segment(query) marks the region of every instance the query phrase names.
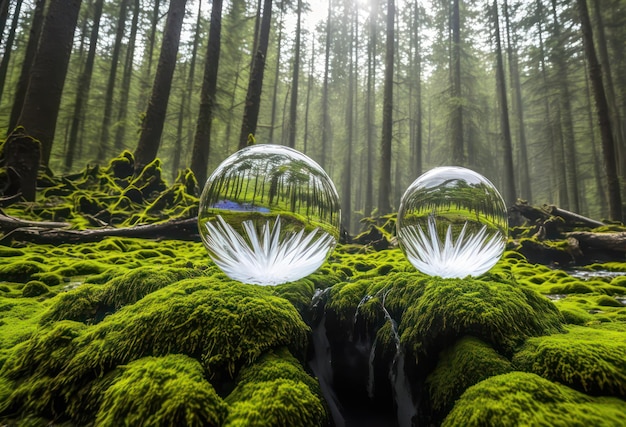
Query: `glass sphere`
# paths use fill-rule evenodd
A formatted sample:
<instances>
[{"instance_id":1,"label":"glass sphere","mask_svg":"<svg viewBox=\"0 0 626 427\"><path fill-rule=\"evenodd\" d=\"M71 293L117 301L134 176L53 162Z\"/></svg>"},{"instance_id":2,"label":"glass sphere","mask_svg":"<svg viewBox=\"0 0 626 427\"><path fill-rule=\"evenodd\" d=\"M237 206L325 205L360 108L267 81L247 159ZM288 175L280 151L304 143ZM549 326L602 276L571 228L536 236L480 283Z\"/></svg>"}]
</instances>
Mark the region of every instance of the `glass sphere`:
<instances>
[{"instance_id":1,"label":"glass sphere","mask_svg":"<svg viewBox=\"0 0 626 427\"><path fill-rule=\"evenodd\" d=\"M334 248L339 238L340 228L340 210L338 194L331 179L317 163L305 155L293 149L277 145L254 145L236 152L220 164L207 180L200 199L198 222L200 234L211 258L230 278L246 283L273 285L297 280L316 271Z\"/></svg>"},{"instance_id":2,"label":"glass sphere","mask_svg":"<svg viewBox=\"0 0 626 427\"><path fill-rule=\"evenodd\" d=\"M505 202L493 184L483 176L471 170L460 167L437 167L423 174L410 185L402 197L396 224L399 244L408 259L414 267L425 274L447 278L477 276L487 271L496 264L504 252L508 230L508 220Z\"/></svg>"}]
</instances>

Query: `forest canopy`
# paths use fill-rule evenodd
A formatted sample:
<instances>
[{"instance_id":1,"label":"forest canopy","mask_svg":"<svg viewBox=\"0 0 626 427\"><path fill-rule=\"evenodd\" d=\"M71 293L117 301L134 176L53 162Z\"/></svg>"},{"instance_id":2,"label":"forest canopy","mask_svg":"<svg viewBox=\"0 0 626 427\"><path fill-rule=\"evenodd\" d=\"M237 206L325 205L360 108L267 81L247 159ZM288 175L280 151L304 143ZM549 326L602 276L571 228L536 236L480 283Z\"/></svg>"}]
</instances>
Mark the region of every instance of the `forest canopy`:
<instances>
[{"instance_id":1,"label":"forest canopy","mask_svg":"<svg viewBox=\"0 0 626 427\"><path fill-rule=\"evenodd\" d=\"M225 158L246 144L251 134L257 142L289 145L315 159L332 177L340 193L346 229L355 230L361 217L397 211L403 190L424 171L439 165L463 165L485 175L500 189L509 206L519 198L536 204L549 203L592 217L622 220L626 195L626 2L622 0L532 0L456 0L444 1L400 0L254 1L188 0L0 0L0 130L8 135L32 137L40 141L40 163L56 174L76 172L88 164L104 164L127 149L135 154L136 173L158 156L168 177L175 178L181 169L191 168L200 182ZM23 159L18 152L12 157L4 153L3 165Z\"/></svg>"}]
</instances>

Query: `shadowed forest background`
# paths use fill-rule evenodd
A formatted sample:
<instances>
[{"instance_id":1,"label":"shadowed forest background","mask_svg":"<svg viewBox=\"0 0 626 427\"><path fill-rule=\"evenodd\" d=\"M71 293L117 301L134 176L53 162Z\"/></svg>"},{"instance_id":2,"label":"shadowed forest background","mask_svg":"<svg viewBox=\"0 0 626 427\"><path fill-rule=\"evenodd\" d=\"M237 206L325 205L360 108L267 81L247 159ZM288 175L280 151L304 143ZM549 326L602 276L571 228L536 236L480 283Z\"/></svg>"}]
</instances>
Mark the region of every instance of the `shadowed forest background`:
<instances>
[{"instance_id":1,"label":"shadowed forest background","mask_svg":"<svg viewBox=\"0 0 626 427\"><path fill-rule=\"evenodd\" d=\"M103 165L126 149L135 154L136 170L159 156L165 175L173 180L181 169L191 168L201 185L212 170L229 155L248 144L251 133L257 142L289 145L315 159L332 177L340 193L345 227L356 232L359 218L396 211L403 191L420 173L439 165L463 165L488 177L500 190L509 206L519 198L534 204L550 203L592 217L621 220L626 194L626 2L622 0L489 0L418 1L402 0L254 1L186 0L0 0L0 131L10 134L17 126L41 142L41 164L57 174L77 172L87 164Z\"/></svg>"}]
</instances>

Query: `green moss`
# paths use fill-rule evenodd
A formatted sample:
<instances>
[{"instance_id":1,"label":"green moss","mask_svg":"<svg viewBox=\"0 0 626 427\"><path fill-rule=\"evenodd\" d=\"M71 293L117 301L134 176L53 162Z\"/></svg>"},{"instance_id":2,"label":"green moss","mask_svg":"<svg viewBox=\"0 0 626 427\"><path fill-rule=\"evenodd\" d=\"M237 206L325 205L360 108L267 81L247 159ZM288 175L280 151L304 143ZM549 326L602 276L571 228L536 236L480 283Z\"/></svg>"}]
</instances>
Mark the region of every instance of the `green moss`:
<instances>
[{"instance_id":1,"label":"green moss","mask_svg":"<svg viewBox=\"0 0 626 427\"><path fill-rule=\"evenodd\" d=\"M22 250L4 246L0 246L0 258L14 257L24 255L24 251L22 251Z\"/></svg>"},{"instance_id":2,"label":"green moss","mask_svg":"<svg viewBox=\"0 0 626 427\"><path fill-rule=\"evenodd\" d=\"M552 426L617 426L626 424L626 401L614 398L593 398L562 385L556 384L533 374L517 372L491 377L469 388L461 397L444 421L442 426L511 426L515 425Z\"/></svg>"},{"instance_id":3,"label":"green moss","mask_svg":"<svg viewBox=\"0 0 626 427\"><path fill-rule=\"evenodd\" d=\"M553 381L557 381L587 393L626 397L626 337L623 333L582 327L572 326L567 334L559 334L529 339L515 356L513 360L516 366L520 369L535 373Z\"/></svg>"},{"instance_id":4,"label":"green moss","mask_svg":"<svg viewBox=\"0 0 626 427\"><path fill-rule=\"evenodd\" d=\"M426 378L426 386L429 392L432 409L437 413L447 413L452 407L454 403L467 388L489 377L509 372L513 370L510 362L487 344L478 339L471 337L464 337L453 346L445 350L439 355L436 369Z\"/></svg>"},{"instance_id":5,"label":"green moss","mask_svg":"<svg viewBox=\"0 0 626 427\"><path fill-rule=\"evenodd\" d=\"M327 425L326 413L323 405L319 398L313 394L306 385L287 379L278 379L276 380L247 384L241 393L246 396L244 400L234 402L231 406L224 426L232 427L239 426L243 427L252 426L282 426L305 427L322 426Z\"/></svg>"},{"instance_id":6,"label":"green moss","mask_svg":"<svg viewBox=\"0 0 626 427\"><path fill-rule=\"evenodd\" d=\"M32 279L35 274L43 272L44 268L40 263L31 261L17 261L0 267L0 280L11 282L25 283Z\"/></svg>"},{"instance_id":7,"label":"green moss","mask_svg":"<svg viewBox=\"0 0 626 427\"><path fill-rule=\"evenodd\" d=\"M204 377L202 366L195 360L185 355L169 355L162 357L148 357L137 360L124 367L122 373L104 394L96 420L96 424L102 426L134 426L138 425L153 426L221 426L227 414L227 406Z\"/></svg>"},{"instance_id":8,"label":"green moss","mask_svg":"<svg viewBox=\"0 0 626 427\"><path fill-rule=\"evenodd\" d=\"M422 296L416 303L407 309L400 325L401 341L418 359L423 356L432 356L432 351L438 351L447 343L464 335L473 335L492 345L497 351L508 354L528 337L552 333L560 331L563 318L553 303L531 290L504 283L488 282L475 279L452 279L430 278L427 283Z\"/></svg>"},{"instance_id":9,"label":"green moss","mask_svg":"<svg viewBox=\"0 0 626 427\"><path fill-rule=\"evenodd\" d=\"M77 288L59 295L52 301L54 303L42 318L42 323L45 324L61 320L70 320L87 323L93 322L101 309L108 310L102 305L103 295L103 287L98 285L85 284Z\"/></svg>"},{"instance_id":10,"label":"green moss","mask_svg":"<svg viewBox=\"0 0 626 427\"><path fill-rule=\"evenodd\" d=\"M46 285L50 287L58 286L63 283L63 276L57 273L49 272L42 273L33 274L33 278L42 282Z\"/></svg>"},{"instance_id":11,"label":"green moss","mask_svg":"<svg viewBox=\"0 0 626 427\"><path fill-rule=\"evenodd\" d=\"M40 281L34 280L27 283L22 290L22 296L27 298L40 296L48 293L49 289L46 284Z\"/></svg>"}]
</instances>

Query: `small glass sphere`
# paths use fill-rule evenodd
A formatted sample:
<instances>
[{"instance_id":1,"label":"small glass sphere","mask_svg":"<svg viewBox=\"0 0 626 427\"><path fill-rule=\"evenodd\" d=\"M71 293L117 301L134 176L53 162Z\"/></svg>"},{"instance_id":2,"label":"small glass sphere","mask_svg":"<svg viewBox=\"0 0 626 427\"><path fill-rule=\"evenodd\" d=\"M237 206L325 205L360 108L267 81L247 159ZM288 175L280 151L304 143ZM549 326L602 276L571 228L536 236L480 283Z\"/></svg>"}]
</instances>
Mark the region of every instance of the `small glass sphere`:
<instances>
[{"instance_id":1,"label":"small glass sphere","mask_svg":"<svg viewBox=\"0 0 626 427\"><path fill-rule=\"evenodd\" d=\"M207 180L200 199L198 226L204 244L213 260L230 278L246 283L273 285L293 281L309 275L319 268L338 242L340 230L340 213L339 198L333 182L317 163L305 155L293 149L277 145L254 145L236 152L220 164Z\"/></svg>"},{"instance_id":2,"label":"small glass sphere","mask_svg":"<svg viewBox=\"0 0 626 427\"><path fill-rule=\"evenodd\" d=\"M477 276L487 271L496 264L504 252L508 230L508 220L505 202L493 184L483 176L471 170L460 167L437 167L423 174L411 184L402 197L396 224L399 244L408 259L414 267L425 274L447 278L459 278L468 276Z\"/></svg>"}]
</instances>

